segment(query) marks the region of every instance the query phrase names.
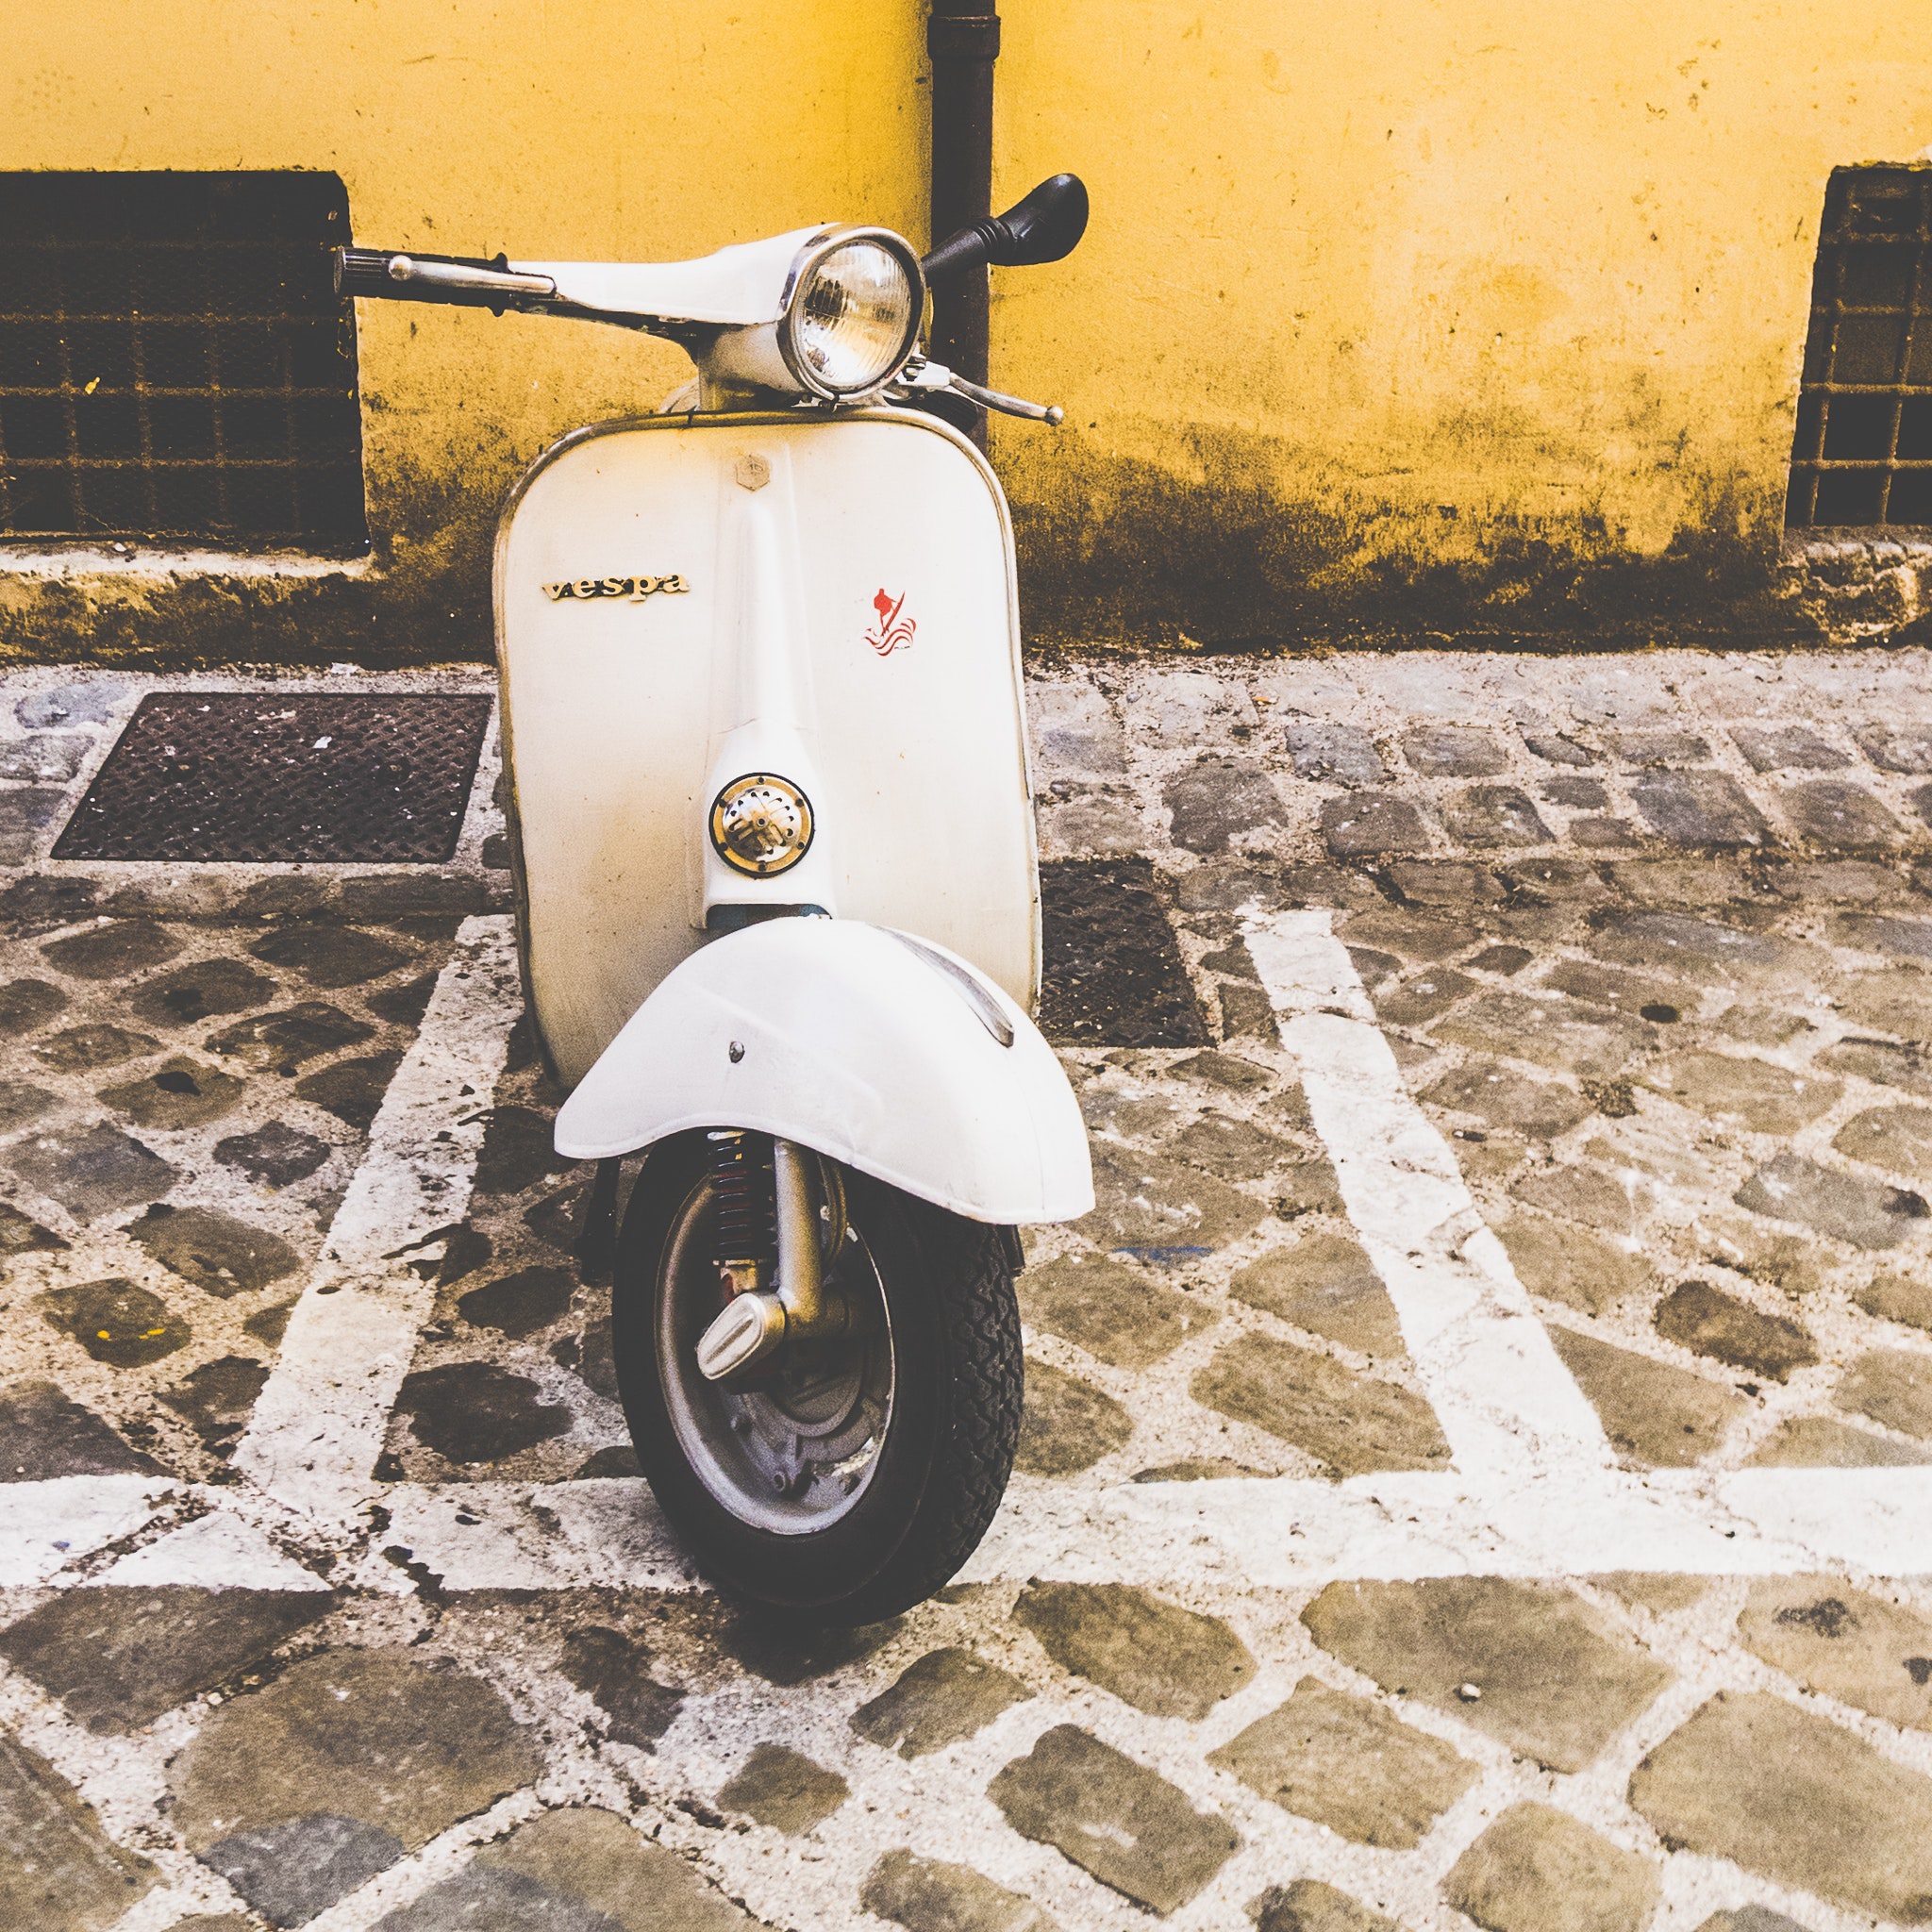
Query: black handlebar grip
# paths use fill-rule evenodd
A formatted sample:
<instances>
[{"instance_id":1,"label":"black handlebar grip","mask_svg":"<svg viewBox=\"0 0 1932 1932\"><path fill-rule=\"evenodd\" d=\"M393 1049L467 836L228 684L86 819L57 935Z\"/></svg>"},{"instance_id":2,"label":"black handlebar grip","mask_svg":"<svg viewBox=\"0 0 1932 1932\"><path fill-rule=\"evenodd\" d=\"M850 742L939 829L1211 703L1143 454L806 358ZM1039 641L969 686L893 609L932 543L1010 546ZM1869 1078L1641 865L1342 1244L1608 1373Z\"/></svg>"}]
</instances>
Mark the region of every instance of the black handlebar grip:
<instances>
[{"instance_id":1,"label":"black handlebar grip","mask_svg":"<svg viewBox=\"0 0 1932 1932\"><path fill-rule=\"evenodd\" d=\"M376 297L400 295L405 291L389 275L391 252L351 247L341 247L332 251L335 291L341 295Z\"/></svg>"}]
</instances>

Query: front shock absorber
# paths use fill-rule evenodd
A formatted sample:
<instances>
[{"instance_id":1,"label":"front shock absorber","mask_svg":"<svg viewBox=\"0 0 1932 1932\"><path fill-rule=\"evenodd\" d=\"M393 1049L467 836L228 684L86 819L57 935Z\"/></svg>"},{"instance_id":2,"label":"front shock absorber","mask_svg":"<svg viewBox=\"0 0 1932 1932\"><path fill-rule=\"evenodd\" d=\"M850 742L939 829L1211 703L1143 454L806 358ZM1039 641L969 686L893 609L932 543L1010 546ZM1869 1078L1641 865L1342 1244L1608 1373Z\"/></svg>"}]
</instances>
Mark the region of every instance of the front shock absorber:
<instances>
[{"instance_id":1,"label":"front shock absorber","mask_svg":"<svg viewBox=\"0 0 1932 1932\"><path fill-rule=\"evenodd\" d=\"M717 1203L714 1255L727 1297L757 1291L769 1286L777 1261L773 1147L769 1137L734 1128L709 1132L713 1191Z\"/></svg>"}]
</instances>

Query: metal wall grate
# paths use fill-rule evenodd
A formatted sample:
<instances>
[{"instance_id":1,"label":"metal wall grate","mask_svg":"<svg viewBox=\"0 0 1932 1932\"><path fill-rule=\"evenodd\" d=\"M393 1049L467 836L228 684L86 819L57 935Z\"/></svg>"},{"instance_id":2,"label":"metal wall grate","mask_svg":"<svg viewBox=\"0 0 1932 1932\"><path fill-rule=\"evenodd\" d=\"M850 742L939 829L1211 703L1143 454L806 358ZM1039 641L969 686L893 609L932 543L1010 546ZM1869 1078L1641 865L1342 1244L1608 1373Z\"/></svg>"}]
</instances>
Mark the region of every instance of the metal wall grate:
<instances>
[{"instance_id":1,"label":"metal wall grate","mask_svg":"<svg viewBox=\"0 0 1932 1932\"><path fill-rule=\"evenodd\" d=\"M353 305L334 294L328 251L350 238L345 192L339 176L308 173L8 173L0 183L0 538L156 538L248 545L361 549L366 544Z\"/></svg>"},{"instance_id":2,"label":"metal wall grate","mask_svg":"<svg viewBox=\"0 0 1932 1932\"><path fill-rule=\"evenodd\" d=\"M1837 168L1828 181L1814 282L1787 506L1787 527L1932 525L1932 168Z\"/></svg>"}]
</instances>

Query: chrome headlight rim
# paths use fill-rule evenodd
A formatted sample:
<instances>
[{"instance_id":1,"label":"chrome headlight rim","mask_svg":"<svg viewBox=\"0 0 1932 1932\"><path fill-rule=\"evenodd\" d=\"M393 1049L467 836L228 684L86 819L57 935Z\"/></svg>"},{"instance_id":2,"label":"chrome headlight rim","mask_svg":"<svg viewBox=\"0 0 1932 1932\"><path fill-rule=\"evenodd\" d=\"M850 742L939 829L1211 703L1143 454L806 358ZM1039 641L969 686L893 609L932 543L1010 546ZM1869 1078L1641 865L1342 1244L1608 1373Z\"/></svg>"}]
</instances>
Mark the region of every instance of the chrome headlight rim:
<instances>
[{"instance_id":1,"label":"chrome headlight rim","mask_svg":"<svg viewBox=\"0 0 1932 1932\"><path fill-rule=\"evenodd\" d=\"M783 310L775 330L777 345L785 366L801 390L817 400L834 403L852 403L873 398L889 386L917 347L926 304L926 290L917 250L897 232L874 225L850 225L829 228L802 250L790 268L782 297ZM826 258L856 242L874 242L898 260L908 276L909 294L908 312L902 337L883 374L861 387L842 390L828 384L799 351L796 337L800 304L817 268Z\"/></svg>"}]
</instances>

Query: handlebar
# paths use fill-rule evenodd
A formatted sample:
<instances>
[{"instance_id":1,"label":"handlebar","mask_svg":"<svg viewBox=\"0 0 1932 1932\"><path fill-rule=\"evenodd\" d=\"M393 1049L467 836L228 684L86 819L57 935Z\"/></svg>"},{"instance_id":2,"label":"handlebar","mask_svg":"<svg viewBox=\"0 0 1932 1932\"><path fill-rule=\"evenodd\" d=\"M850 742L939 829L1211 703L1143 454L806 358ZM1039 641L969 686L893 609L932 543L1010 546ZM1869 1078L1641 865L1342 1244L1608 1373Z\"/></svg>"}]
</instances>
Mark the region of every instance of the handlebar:
<instances>
[{"instance_id":1,"label":"handlebar","mask_svg":"<svg viewBox=\"0 0 1932 1932\"><path fill-rule=\"evenodd\" d=\"M505 308L537 307L556 298L556 284L551 277L510 271L504 256L491 259L425 255L347 247L333 250L334 280L338 294L491 308L500 313Z\"/></svg>"}]
</instances>

